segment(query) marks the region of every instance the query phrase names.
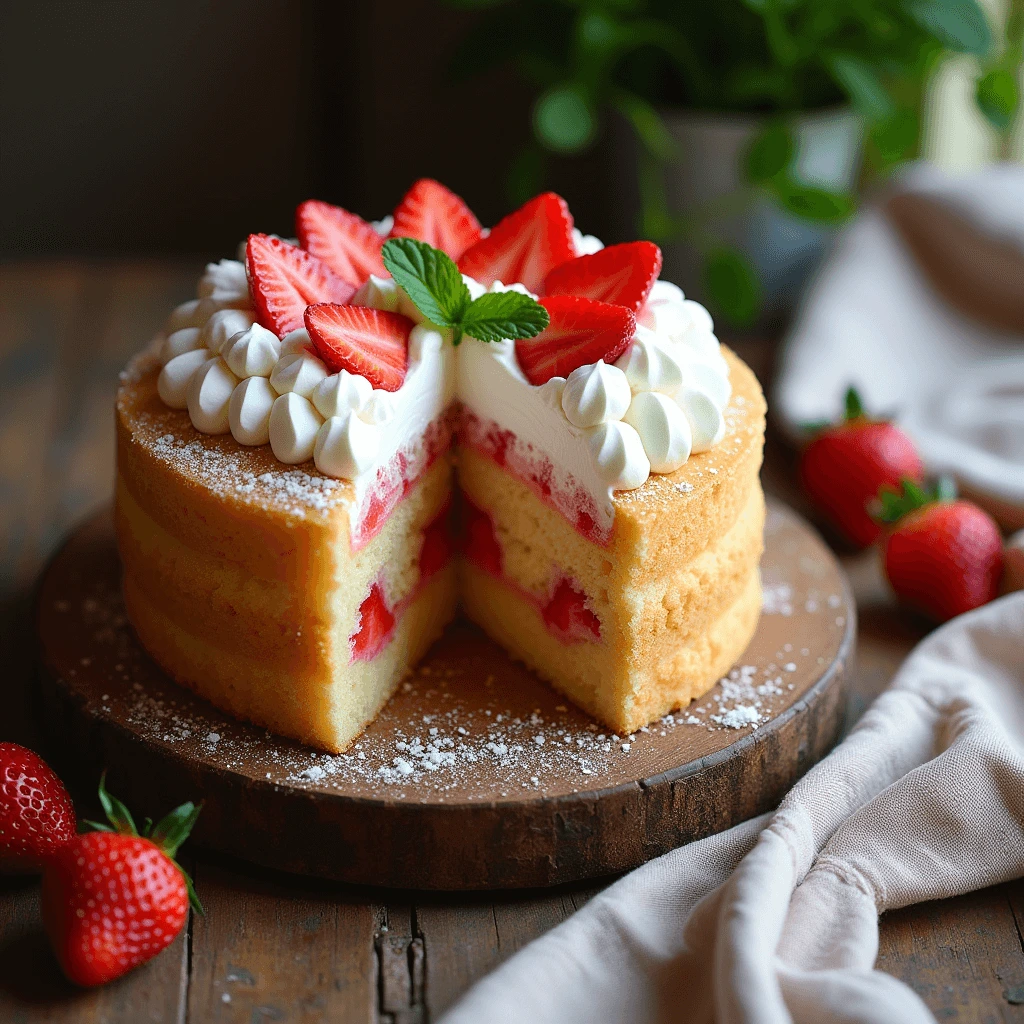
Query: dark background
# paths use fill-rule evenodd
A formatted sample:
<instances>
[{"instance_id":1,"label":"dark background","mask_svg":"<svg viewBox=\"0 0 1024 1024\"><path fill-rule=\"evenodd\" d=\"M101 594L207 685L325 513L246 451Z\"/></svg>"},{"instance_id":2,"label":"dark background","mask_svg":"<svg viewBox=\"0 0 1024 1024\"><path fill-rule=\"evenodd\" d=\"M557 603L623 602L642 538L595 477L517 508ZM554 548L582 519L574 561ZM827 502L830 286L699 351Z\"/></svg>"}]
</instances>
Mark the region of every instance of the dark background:
<instances>
[{"instance_id":1,"label":"dark background","mask_svg":"<svg viewBox=\"0 0 1024 1024\"><path fill-rule=\"evenodd\" d=\"M0 0L0 257L193 253L230 254L250 230L292 234L292 212L299 202L314 195L376 219L391 210L415 177L435 176L462 195L486 225L509 209L505 186L507 168L529 132L530 98L509 68L456 87L450 80L450 53L472 16L432 0L376 2L297 0L90 0ZM612 236L603 150L553 168L551 185L565 195L583 229Z\"/></svg>"}]
</instances>

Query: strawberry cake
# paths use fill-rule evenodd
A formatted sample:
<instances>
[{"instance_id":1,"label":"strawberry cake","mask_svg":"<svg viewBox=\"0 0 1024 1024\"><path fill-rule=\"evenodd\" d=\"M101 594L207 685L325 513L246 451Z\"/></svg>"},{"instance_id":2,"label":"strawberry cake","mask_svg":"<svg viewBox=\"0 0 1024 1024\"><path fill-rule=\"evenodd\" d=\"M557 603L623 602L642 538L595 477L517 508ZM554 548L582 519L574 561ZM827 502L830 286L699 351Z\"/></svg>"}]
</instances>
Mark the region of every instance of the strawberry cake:
<instances>
[{"instance_id":1,"label":"strawberry cake","mask_svg":"<svg viewBox=\"0 0 1024 1024\"><path fill-rule=\"evenodd\" d=\"M764 501L758 480L766 407L751 370L717 341L708 312L660 277L661 253L649 241L608 246L576 230L565 201L550 192L536 197L487 231L458 196L426 178L413 185L391 217L375 224L320 201L298 207L295 240L250 234L237 257L206 266L196 298L173 310L165 330L124 372L117 399L118 459L116 518L127 612L145 648L168 673L221 708L280 733L337 753L350 745L459 610L566 696L618 733L628 733L706 693L743 652L758 622Z\"/></svg>"}]
</instances>

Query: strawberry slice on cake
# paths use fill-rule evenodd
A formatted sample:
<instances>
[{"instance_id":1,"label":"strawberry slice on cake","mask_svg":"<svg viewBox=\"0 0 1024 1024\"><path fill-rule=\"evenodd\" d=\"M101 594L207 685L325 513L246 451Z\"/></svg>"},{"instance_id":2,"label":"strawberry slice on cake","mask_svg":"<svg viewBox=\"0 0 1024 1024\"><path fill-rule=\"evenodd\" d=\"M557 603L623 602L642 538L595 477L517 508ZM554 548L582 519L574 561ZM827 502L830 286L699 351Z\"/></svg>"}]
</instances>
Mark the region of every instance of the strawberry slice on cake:
<instances>
[{"instance_id":1,"label":"strawberry slice on cake","mask_svg":"<svg viewBox=\"0 0 1024 1024\"><path fill-rule=\"evenodd\" d=\"M366 220L339 207L317 200L309 200L299 205L296 211L296 231L301 247L325 263L335 274L356 287L360 286L371 274L381 277L387 276L381 256L384 239Z\"/></svg>"},{"instance_id":2,"label":"strawberry slice on cake","mask_svg":"<svg viewBox=\"0 0 1024 1024\"><path fill-rule=\"evenodd\" d=\"M408 237L424 241L456 260L482 237L481 225L466 203L457 195L433 179L423 178L414 183L394 211L390 237Z\"/></svg>"},{"instance_id":3,"label":"strawberry slice on cake","mask_svg":"<svg viewBox=\"0 0 1024 1024\"><path fill-rule=\"evenodd\" d=\"M533 292L539 292L546 276L556 267L574 258L575 254L572 232L573 220L565 200L553 192L541 194L501 220L488 235L466 250L458 261L459 271L487 287L498 281L509 284L517 281Z\"/></svg>"},{"instance_id":4,"label":"strawberry slice on cake","mask_svg":"<svg viewBox=\"0 0 1024 1024\"><path fill-rule=\"evenodd\" d=\"M533 338L516 340L516 355L520 366L530 382L536 385L544 384L553 377L566 377L576 368L602 360L611 364L626 350L636 329L635 314L626 307L570 295L556 295L539 300L549 314L549 326Z\"/></svg>"},{"instance_id":5,"label":"strawberry slice on cake","mask_svg":"<svg viewBox=\"0 0 1024 1024\"><path fill-rule=\"evenodd\" d=\"M251 234L246 242L246 269L259 324L281 338L288 333L302 327L305 310L309 304L324 302L347 303L355 292L356 286L338 276L324 263L314 255L277 237L264 234Z\"/></svg>"},{"instance_id":6,"label":"strawberry slice on cake","mask_svg":"<svg viewBox=\"0 0 1024 1024\"><path fill-rule=\"evenodd\" d=\"M365 378L373 387L392 392L397 391L405 380L408 364L408 340L414 322L400 314L360 306L323 303L309 306L305 311L304 322L317 354L332 372L343 370Z\"/></svg>"},{"instance_id":7,"label":"strawberry slice on cake","mask_svg":"<svg viewBox=\"0 0 1024 1024\"><path fill-rule=\"evenodd\" d=\"M639 313L661 271L662 255L659 246L647 241L637 241L607 247L593 254L577 257L553 269L544 280L542 292L545 296L572 295L628 307L635 313Z\"/></svg>"}]
</instances>

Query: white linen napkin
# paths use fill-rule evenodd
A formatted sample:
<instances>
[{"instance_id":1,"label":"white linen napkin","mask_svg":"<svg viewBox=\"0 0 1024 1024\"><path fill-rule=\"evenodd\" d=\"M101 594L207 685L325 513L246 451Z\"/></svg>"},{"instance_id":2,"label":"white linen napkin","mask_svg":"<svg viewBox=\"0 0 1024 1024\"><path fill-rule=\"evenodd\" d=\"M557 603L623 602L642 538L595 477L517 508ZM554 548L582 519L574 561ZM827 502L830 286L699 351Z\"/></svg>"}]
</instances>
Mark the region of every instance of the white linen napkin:
<instances>
[{"instance_id":1,"label":"white linen napkin","mask_svg":"<svg viewBox=\"0 0 1024 1024\"><path fill-rule=\"evenodd\" d=\"M532 943L471 989L443 1019L444 1024L527 1021L537 1024L666 1024L670 1021L775 1024L933 1022L933 1016L911 988L873 968L878 948L878 914L920 901L951 896L1024 875L1024 593L1016 593L958 618L924 639L844 741L792 788L778 810L667 854L622 878L553 930Z\"/></svg>"},{"instance_id":2,"label":"white linen napkin","mask_svg":"<svg viewBox=\"0 0 1024 1024\"><path fill-rule=\"evenodd\" d=\"M803 424L837 417L847 386L857 385L868 411L895 418L913 438L930 473L951 473L962 485L1016 507L1024 506L1024 336L996 331L968 318L940 299L881 209L869 207L841 234L807 294L785 343L771 405L772 415L795 437ZM1024 251L1024 167L998 163L966 177L951 177L924 163L908 167L892 188L940 199L987 233Z\"/></svg>"}]
</instances>

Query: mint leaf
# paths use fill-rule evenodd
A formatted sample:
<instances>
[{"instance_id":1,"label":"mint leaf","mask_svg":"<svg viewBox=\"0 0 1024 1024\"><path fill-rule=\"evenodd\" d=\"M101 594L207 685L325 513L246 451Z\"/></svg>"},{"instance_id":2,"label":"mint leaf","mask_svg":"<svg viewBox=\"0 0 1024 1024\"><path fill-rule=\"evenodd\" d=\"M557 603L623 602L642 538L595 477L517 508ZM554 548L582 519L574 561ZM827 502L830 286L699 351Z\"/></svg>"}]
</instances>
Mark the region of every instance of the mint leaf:
<instances>
[{"instance_id":1,"label":"mint leaf","mask_svg":"<svg viewBox=\"0 0 1024 1024\"><path fill-rule=\"evenodd\" d=\"M488 342L509 339L522 339L534 337L549 325L549 316L546 309L534 299L517 291L504 291L485 294L472 301L459 326L460 331L478 340Z\"/></svg>"},{"instance_id":2,"label":"mint leaf","mask_svg":"<svg viewBox=\"0 0 1024 1024\"><path fill-rule=\"evenodd\" d=\"M456 327L470 303L470 294L456 265L447 254L421 241L410 238L393 238L384 243L382 252L384 265L396 282L429 321L443 327Z\"/></svg>"}]
</instances>

